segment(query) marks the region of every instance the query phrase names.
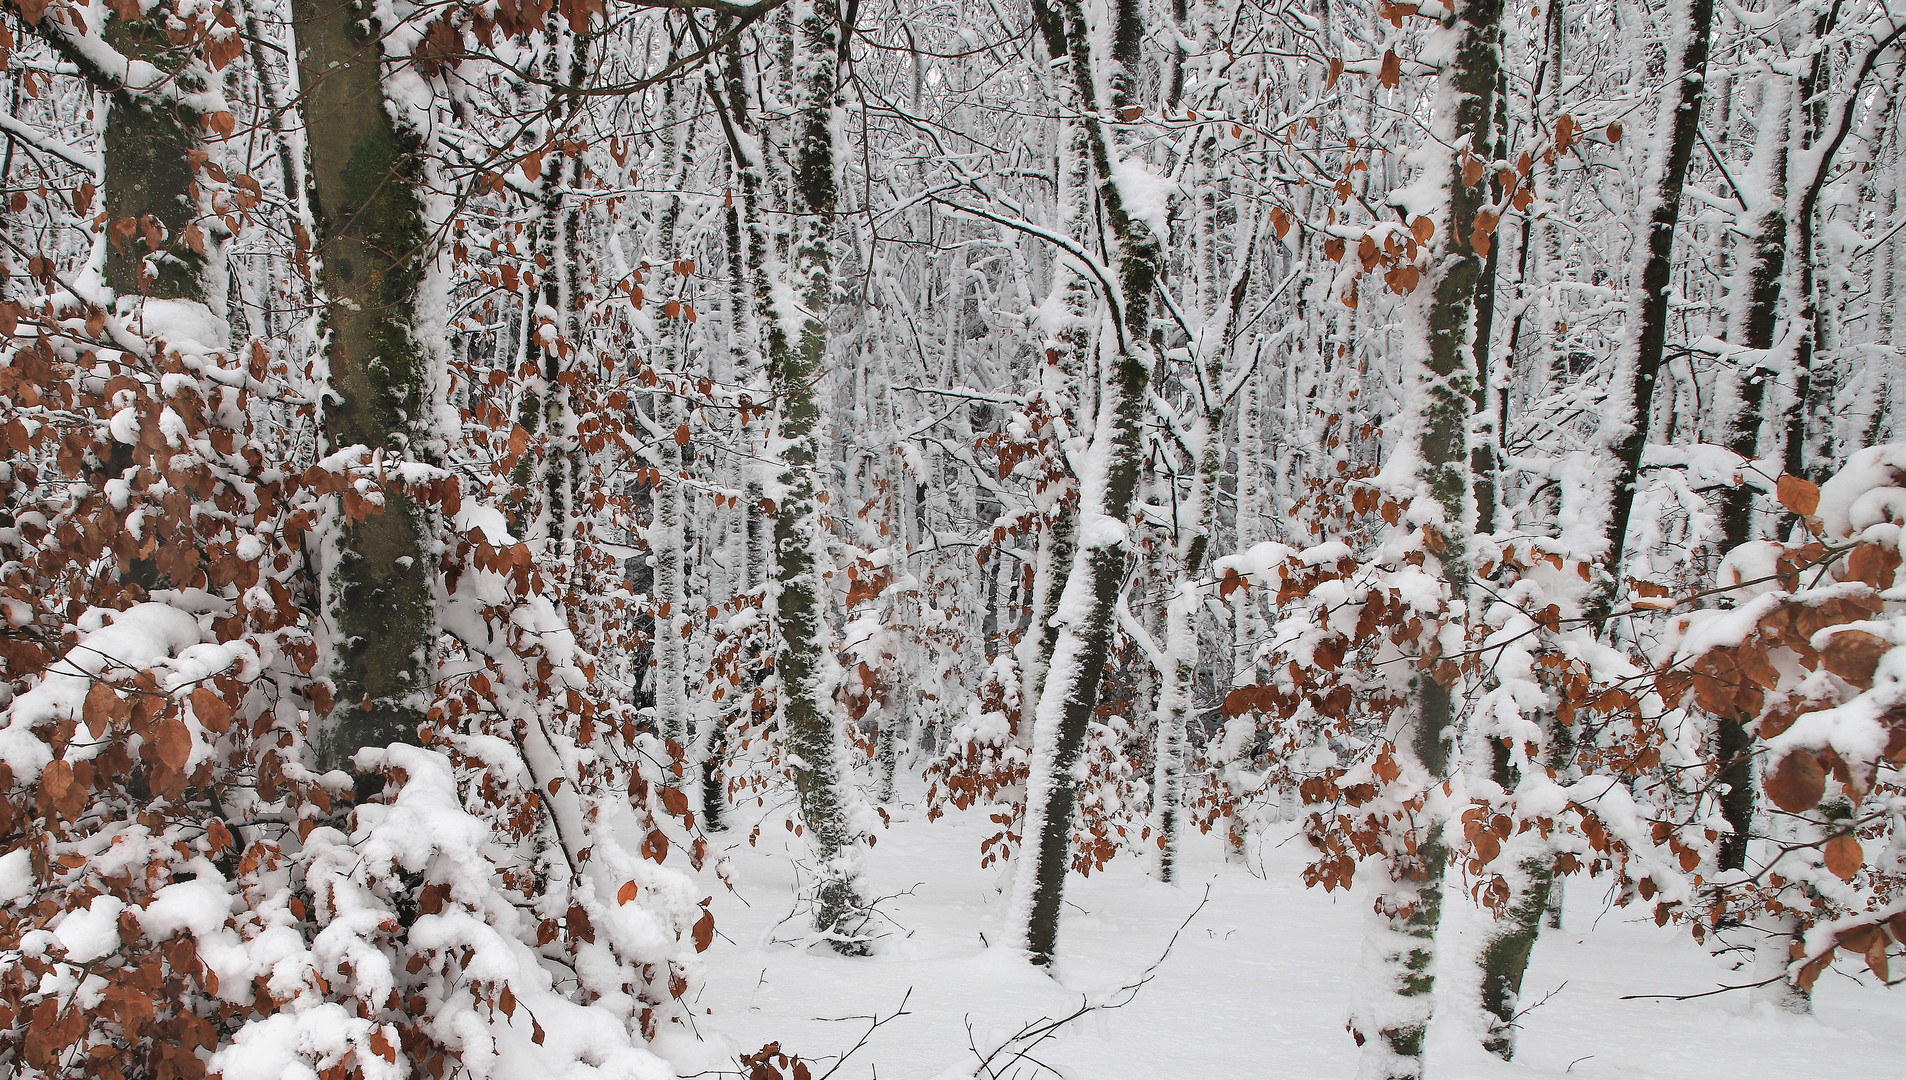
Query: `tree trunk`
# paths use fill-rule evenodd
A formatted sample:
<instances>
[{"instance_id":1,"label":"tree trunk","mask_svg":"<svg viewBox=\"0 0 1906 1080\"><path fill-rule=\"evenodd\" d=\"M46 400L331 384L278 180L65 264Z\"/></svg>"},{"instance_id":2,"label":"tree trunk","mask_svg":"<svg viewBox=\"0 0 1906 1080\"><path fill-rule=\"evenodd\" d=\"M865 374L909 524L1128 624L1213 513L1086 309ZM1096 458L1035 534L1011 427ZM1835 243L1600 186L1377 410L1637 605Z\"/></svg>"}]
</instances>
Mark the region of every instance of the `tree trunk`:
<instances>
[{"instance_id":1,"label":"tree trunk","mask_svg":"<svg viewBox=\"0 0 1906 1080\"><path fill-rule=\"evenodd\" d=\"M1108 139L1099 114L1094 60L1081 0L1061 0L1071 71L1100 202L1114 241L1118 292L1117 345L1103 372L1097 403L1098 417L1086 468L1080 476L1078 545L1054 619L1058 624L1051 663L1039 695L1028 784L1024 847L1016 867L1012 934L1036 965L1049 966L1055 951L1078 782L1074 773L1098 696L1131 543L1128 519L1139 476L1145 391L1151 369L1149 311L1161 264L1159 241L1142 221L1127 216L1113 172L1116 148ZM1135 99L1133 84L1139 41L1137 4L1120 4L1110 76L1113 115Z\"/></svg>"},{"instance_id":2,"label":"tree trunk","mask_svg":"<svg viewBox=\"0 0 1906 1080\"><path fill-rule=\"evenodd\" d=\"M1604 564L1607 581L1592 613L1599 627L1611 610L1621 590L1627 529L1633 513L1640 466L1649 431L1655 387L1662 367L1668 324L1668 297L1674 243L1688 167L1699 133L1714 5L1712 0L1685 0L1685 36L1673 85L1674 105L1665 156L1653 177L1647 253L1642 270L1640 293L1636 299L1634 341L1626 369L1617 376L1627 384L1611 395L1611 407L1628 404L1627 431L1614 447L1617 467L1607 536L1609 545Z\"/></svg>"},{"instance_id":3,"label":"tree trunk","mask_svg":"<svg viewBox=\"0 0 1906 1080\"><path fill-rule=\"evenodd\" d=\"M349 6L324 0L291 0L298 38L311 189L333 401L323 415L323 436L330 451L359 444L389 460L418 460L432 452L427 432L429 362L412 332L415 301L426 270L428 237L416 188L421 176L419 138L395 125L385 106L375 23L368 31ZM395 487L385 489L383 509L360 522L341 521L336 565L325 569L336 633L331 676L337 688L338 710L317 742L320 769L349 768L352 756L362 748L414 741L434 667L436 630L426 513ZM360 778L361 790L375 778Z\"/></svg>"},{"instance_id":4,"label":"tree trunk","mask_svg":"<svg viewBox=\"0 0 1906 1080\"><path fill-rule=\"evenodd\" d=\"M663 319L657 324L662 341L652 354L654 372L663 379L656 389L654 457L659 475L647 539L655 564L655 600L659 602L654 640L656 729L671 746L670 753L686 753L691 733L686 692L685 629L688 625L684 530L686 511L684 480L687 412L677 391L678 369L686 319ZM665 93L662 129L666 141L662 168L668 180L649 255L658 262L658 290L672 277L667 268L679 257L676 234L682 208L681 194L690 168L693 123L681 121L672 86Z\"/></svg>"},{"instance_id":5,"label":"tree trunk","mask_svg":"<svg viewBox=\"0 0 1906 1080\"><path fill-rule=\"evenodd\" d=\"M1425 285L1430 292L1421 332L1425 336L1419 447L1423 483L1441 508L1439 559L1454 605L1465 603L1469 592L1468 538L1475 509L1468 430L1480 390L1474 368L1480 295L1489 264L1478 249L1477 216L1487 208L1486 187L1463 182L1464 163L1470 154L1486 158L1493 150L1494 95L1500 75L1500 0L1474 0L1456 4L1443 23L1455 37L1431 123L1458 151L1445 162L1449 217L1438 225ZM1399 858L1395 915L1377 914L1366 954L1381 1001L1373 1011L1381 1020L1354 1028L1364 1048L1359 1074L1366 1080L1406 1080L1420 1075L1434 983L1435 938L1439 924L1447 850L1441 821L1431 820L1413 858ZM1432 785L1449 773L1448 742L1454 704L1451 689L1425 671L1415 678L1409 720L1398 741L1399 758L1413 758Z\"/></svg>"},{"instance_id":6,"label":"tree trunk","mask_svg":"<svg viewBox=\"0 0 1906 1080\"><path fill-rule=\"evenodd\" d=\"M787 280L806 310L797 324L791 304L775 299L764 270L755 287L769 363L776 390L781 495L772 513L778 592L774 622L779 639L775 665L780 690L781 720L804 819L816 860L812 898L817 928L843 954L865 954L868 910L858 886L859 833L849 814L851 791L844 759L842 715L834 700L826 616L827 591L822 576L826 537L820 509L822 457L817 386L827 348L827 319L836 290L832 264L838 172L834 141L840 69L845 53L838 10L831 0L797 0L791 21L799 39L794 50L791 195L799 234L791 249ZM766 253L767 237L755 206L760 180L744 180L754 242Z\"/></svg>"},{"instance_id":7,"label":"tree trunk","mask_svg":"<svg viewBox=\"0 0 1906 1080\"><path fill-rule=\"evenodd\" d=\"M118 295L203 301L205 261L202 236L195 251L186 232L199 214L190 190L196 173L190 159L204 130L202 114L180 98L181 85L168 95L143 93L118 84L98 71L79 50L62 46L64 38L54 33L48 39L111 97L103 137L104 174L101 193L107 233L105 281ZM188 51L173 46L165 30L165 12L129 21L116 17L107 20L103 35L108 44L130 59L147 61L173 77L181 74Z\"/></svg>"}]
</instances>

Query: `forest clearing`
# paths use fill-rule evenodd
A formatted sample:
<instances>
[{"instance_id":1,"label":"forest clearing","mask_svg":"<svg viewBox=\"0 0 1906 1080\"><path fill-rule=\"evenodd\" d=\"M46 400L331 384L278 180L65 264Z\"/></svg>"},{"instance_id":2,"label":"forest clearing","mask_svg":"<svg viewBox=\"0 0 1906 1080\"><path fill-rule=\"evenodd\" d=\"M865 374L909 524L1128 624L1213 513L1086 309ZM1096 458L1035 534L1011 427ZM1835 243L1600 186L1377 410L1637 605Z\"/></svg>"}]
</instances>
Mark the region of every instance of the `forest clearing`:
<instances>
[{"instance_id":1,"label":"forest clearing","mask_svg":"<svg viewBox=\"0 0 1906 1080\"><path fill-rule=\"evenodd\" d=\"M1906 1059L1906 558L1906 206L1906 6L1891 0L559 0L0 0L0 1076L40 1078L1015 1080L1155 1077L1895 1077Z\"/></svg>"}]
</instances>

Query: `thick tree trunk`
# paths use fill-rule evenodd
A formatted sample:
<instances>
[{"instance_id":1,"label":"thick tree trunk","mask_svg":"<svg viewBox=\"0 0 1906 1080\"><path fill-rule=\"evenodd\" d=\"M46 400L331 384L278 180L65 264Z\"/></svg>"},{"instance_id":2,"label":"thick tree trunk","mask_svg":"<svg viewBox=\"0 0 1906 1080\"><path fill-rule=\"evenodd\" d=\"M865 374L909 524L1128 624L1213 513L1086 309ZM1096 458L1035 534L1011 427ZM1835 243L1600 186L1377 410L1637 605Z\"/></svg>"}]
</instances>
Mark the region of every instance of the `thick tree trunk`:
<instances>
[{"instance_id":1,"label":"thick tree trunk","mask_svg":"<svg viewBox=\"0 0 1906 1080\"><path fill-rule=\"evenodd\" d=\"M426 433L428 360L412 333L414 306L427 263L425 224L416 188L420 178L418 138L396 126L384 105L377 34L360 22L353 7L332 0L291 0L298 36L312 205L316 223L332 400L324 415L323 437L332 450L359 444L388 459L415 460L430 453ZM326 568L336 630L332 673L339 708L317 743L320 768L346 768L358 749L414 740L434 666L436 630L427 513L399 490L386 488L382 510L357 523L340 520L337 564Z\"/></svg>"},{"instance_id":2,"label":"thick tree trunk","mask_svg":"<svg viewBox=\"0 0 1906 1080\"><path fill-rule=\"evenodd\" d=\"M773 294L764 260L758 264L756 298L778 405L775 436L780 445L779 497L772 512L777 591L775 614L778 649L774 665L780 689L781 719L804 820L816 861L812 895L817 929L843 954L863 955L868 908L858 886L859 831L850 817L851 790L844 761L843 717L834 700L826 618L827 591L822 575L826 536L820 510L822 456L817 385L827 348L827 319L836 291L832 260L838 175L834 139L840 71L845 51L838 10L831 0L796 0L792 23L795 41L791 90L794 101L791 192L799 232L789 256L788 281L806 311L799 313ZM769 238L759 216L760 163L744 156L740 132L731 129L731 147L744 164L744 201L757 256L768 253Z\"/></svg>"},{"instance_id":3,"label":"thick tree trunk","mask_svg":"<svg viewBox=\"0 0 1906 1080\"><path fill-rule=\"evenodd\" d=\"M204 131L201 114L174 94L156 95L131 90L99 75L79 50L61 48L111 97L103 137L104 177L101 192L107 234L105 280L118 295L204 301L204 239L195 251L185 232L199 214L190 191L196 173L189 159ZM171 75L179 75L186 52L173 46L166 32L163 11L150 18L107 20L103 37L129 59L145 60Z\"/></svg>"},{"instance_id":4,"label":"thick tree trunk","mask_svg":"<svg viewBox=\"0 0 1906 1080\"><path fill-rule=\"evenodd\" d=\"M1448 119L1432 120L1458 150L1445 165L1449 215L1439 228L1430 257L1429 298L1426 312L1419 452L1425 487L1441 508L1439 559L1454 604L1466 603L1469 591L1468 537L1476 507L1468 430L1481 388L1475 370L1480 297L1490 263L1478 251L1477 217L1487 208L1487 187L1463 182L1466 155L1486 158L1493 152L1494 95L1500 74L1500 0L1474 0L1457 4L1443 22L1455 36L1435 112ZM1441 821L1431 820L1414 857L1400 860L1396 915L1378 914L1366 954L1381 1000L1372 1010L1375 1021L1355 1028L1365 1045L1359 1073L1366 1080L1409 1080L1420 1075L1435 975L1435 939L1440 918L1447 850ZM1432 784L1449 774L1449 739L1455 704L1451 689L1425 671L1416 677L1409 721L1398 743L1399 757L1412 757Z\"/></svg>"}]
</instances>

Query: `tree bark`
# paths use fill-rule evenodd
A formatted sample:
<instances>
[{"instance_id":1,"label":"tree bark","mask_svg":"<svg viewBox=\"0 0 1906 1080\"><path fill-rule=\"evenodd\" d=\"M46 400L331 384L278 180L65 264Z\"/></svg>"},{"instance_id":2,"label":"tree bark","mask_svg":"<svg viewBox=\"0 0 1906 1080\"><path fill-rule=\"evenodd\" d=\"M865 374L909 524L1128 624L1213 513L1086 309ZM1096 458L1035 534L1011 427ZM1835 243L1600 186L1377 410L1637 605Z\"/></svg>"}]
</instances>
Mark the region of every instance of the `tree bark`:
<instances>
[{"instance_id":1,"label":"tree bark","mask_svg":"<svg viewBox=\"0 0 1906 1080\"><path fill-rule=\"evenodd\" d=\"M412 330L416 298L427 266L426 231L419 195L419 138L395 125L384 104L377 33L360 22L354 6L332 0L291 0L298 38L310 180L333 399L323 415L323 436L331 451L359 444L388 460L419 460L431 452L426 433L429 363ZM415 740L433 670L437 633L426 512L394 486L385 489L383 509L360 522L339 521L338 562L326 570L337 634L332 672L339 708L317 741L319 767L347 768L359 749Z\"/></svg>"},{"instance_id":2,"label":"tree bark","mask_svg":"<svg viewBox=\"0 0 1906 1080\"><path fill-rule=\"evenodd\" d=\"M1477 216L1487 208L1487 187L1463 182L1464 161L1471 153L1486 160L1493 150L1494 95L1500 75L1500 0L1472 0L1454 5L1443 25L1455 34L1442 98L1432 109L1448 117L1447 136L1458 151L1445 163L1449 210L1430 255L1429 299L1426 312L1419 447L1423 484L1441 509L1439 558L1454 606L1466 603L1469 591L1468 541L1474 514L1473 468L1468 431L1480 389L1475 371L1479 298L1490 263L1478 251ZM1409 1080L1420 1075L1435 975L1435 937L1439 926L1447 849L1441 821L1430 820L1414 857L1399 859L1398 914L1377 914L1369 951L1383 995L1403 1000L1384 1003L1377 1012L1385 1019L1354 1029L1365 1046L1359 1072L1365 1080ZM1449 773L1448 741L1455 703L1451 689L1425 670L1414 679L1410 718L1398 741L1399 757L1414 759L1432 785Z\"/></svg>"},{"instance_id":3,"label":"tree bark","mask_svg":"<svg viewBox=\"0 0 1906 1080\"><path fill-rule=\"evenodd\" d=\"M1025 842L1015 873L1013 934L1035 965L1050 965L1055 952L1078 784L1074 773L1097 699L1131 543L1128 519L1141 467L1144 395L1152 366L1149 312L1162 261L1159 240L1143 222L1127 215L1113 174L1114 148L1099 112L1094 59L1081 0L1061 0L1069 63L1099 201L1115 244L1118 301L1117 343L1103 370L1093 442L1080 481L1078 545L1054 619L1059 623L1050 665L1039 696L1028 785ZM1112 116L1132 101L1139 40L1137 4L1127 1L1119 4L1110 77Z\"/></svg>"},{"instance_id":4,"label":"tree bark","mask_svg":"<svg viewBox=\"0 0 1906 1080\"><path fill-rule=\"evenodd\" d=\"M791 46L792 138L790 197L798 230L785 271L805 311L776 298L770 276L774 245L763 219L765 155L750 152L754 137L732 105L721 110L731 148L740 169L756 304L768 369L775 388L779 497L771 511L775 577L778 585L773 622L778 639L774 667L779 685L782 724L804 824L817 862L811 893L817 930L845 955L865 954L868 908L858 885L859 832L849 815L851 792L844 763L843 716L834 701L822 574L826 538L818 501L822 463L817 385L827 348L827 319L836 291L832 260L838 176L834 139L844 42L838 9L831 0L797 0L791 13L792 32L800 39Z\"/></svg>"},{"instance_id":5,"label":"tree bark","mask_svg":"<svg viewBox=\"0 0 1906 1080\"><path fill-rule=\"evenodd\" d=\"M1675 102L1665 157L1655 175L1646 254L1635 312L1634 344L1626 371L1617 376L1628 382L1621 396L1631 401L1628 430L1615 446L1617 472L1613 489L1605 570L1608 579L1592 613L1598 626L1606 618L1620 592L1628 527L1633 513L1640 467L1649 429L1655 388L1663 364L1668 320L1668 299L1674 242L1689 163L1699 134L1714 7L1713 0L1685 0L1685 39L1674 84Z\"/></svg>"}]
</instances>

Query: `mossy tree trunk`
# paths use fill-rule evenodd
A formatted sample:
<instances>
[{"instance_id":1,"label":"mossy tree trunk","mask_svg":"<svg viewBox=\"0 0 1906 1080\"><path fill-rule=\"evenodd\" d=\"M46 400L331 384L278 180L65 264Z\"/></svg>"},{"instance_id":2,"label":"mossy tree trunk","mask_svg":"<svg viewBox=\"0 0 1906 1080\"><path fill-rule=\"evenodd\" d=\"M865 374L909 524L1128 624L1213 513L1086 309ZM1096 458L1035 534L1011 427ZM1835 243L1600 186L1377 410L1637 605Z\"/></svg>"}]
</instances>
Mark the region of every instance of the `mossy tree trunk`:
<instances>
[{"instance_id":1,"label":"mossy tree trunk","mask_svg":"<svg viewBox=\"0 0 1906 1080\"><path fill-rule=\"evenodd\" d=\"M743 104L747 90L733 53L724 78L707 82L736 163L760 348L774 392L775 498L765 516L771 529L776 676L782 729L796 784L800 813L815 862L809 896L817 929L839 953L864 955L869 911L858 884L861 837L851 814L852 791L846 772L843 713L835 703L824 569L826 535L821 513L822 456L818 383L827 351L827 322L837 291L833 266L838 182L835 136L845 45L839 9L831 0L797 0L775 24L796 39L780 48L792 101L790 201L796 230L785 263L776 263L779 238L768 228L765 201L772 197L767 161ZM775 272L783 272L801 308L776 296Z\"/></svg>"},{"instance_id":2,"label":"mossy tree trunk","mask_svg":"<svg viewBox=\"0 0 1906 1080\"><path fill-rule=\"evenodd\" d=\"M203 233L188 233L199 214L191 191L196 172L190 158L206 131L203 114L182 100L182 92L199 89L189 50L175 47L166 33L164 11L130 21L113 16L102 31L107 43L130 59L143 60L179 80L162 93L147 93L128 88L98 69L87 54L67 43L61 31L47 34L48 41L110 98L102 141L104 167L101 200L107 238L104 280L120 296L142 296L203 302L206 296Z\"/></svg>"},{"instance_id":3,"label":"mossy tree trunk","mask_svg":"<svg viewBox=\"0 0 1906 1080\"><path fill-rule=\"evenodd\" d=\"M1160 241L1145 223L1126 214L1112 165L1126 147L1114 145L1100 113L1092 40L1081 0L1061 0L1059 6L1090 172L1114 247L1117 294L1116 342L1102 364L1093 441L1080 481L1077 548L1054 619L1059 620L1051 661L1039 693L1023 836L1014 889L1013 934L1035 964L1048 966L1054 957L1079 782L1075 773L1109 653L1115 613L1132 544L1128 520L1142 463L1144 396L1152 367L1150 311L1162 264ZM1121 2L1114 13L1110 116L1135 103L1141 26L1138 4Z\"/></svg>"},{"instance_id":4,"label":"mossy tree trunk","mask_svg":"<svg viewBox=\"0 0 1906 1080\"><path fill-rule=\"evenodd\" d=\"M1444 164L1448 215L1437 227L1424 286L1429 290L1423 324L1419 452L1422 484L1441 509L1438 559L1454 606L1466 603L1469 592L1469 537L1477 507L1469 431L1481 388L1475 371L1479 310L1491 264L1480 250L1485 237L1493 250L1493 233L1478 229L1479 216L1490 209L1487 183L1466 184L1463 167L1471 155L1486 160L1493 154L1494 98L1500 75L1501 0L1471 0L1455 4L1442 21L1453 38L1431 124L1456 150ZM1431 820L1414 856L1400 859L1392 914L1376 913L1367 955L1383 1001L1372 1012L1378 1019L1352 1028L1365 1045L1359 1074L1367 1080L1406 1080L1420 1076L1435 976L1435 940L1440 920L1448 850L1441 821ZM1450 772L1449 744L1456 702L1451 687L1425 671L1415 678L1406 726L1398 738L1399 758L1413 758L1428 783L1436 784Z\"/></svg>"},{"instance_id":5,"label":"mossy tree trunk","mask_svg":"<svg viewBox=\"0 0 1906 1080\"><path fill-rule=\"evenodd\" d=\"M360 21L366 13L339 0L293 0L308 147L310 196L315 222L331 393L323 419L324 442L333 450L360 444L392 461L425 459L428 362L412 330L416 298L425 273L427 236L419 195L420 140L394 123L385 105L375 24ZM356 523L340 519L336 565L326 568L336 636L331 677L337 688L338 710L318 741L319 767L348 769L357 750L414 740L434 666L436 628L427 512L395 487L385 489L383 509Z\"/></svg>"}]
</instances>

